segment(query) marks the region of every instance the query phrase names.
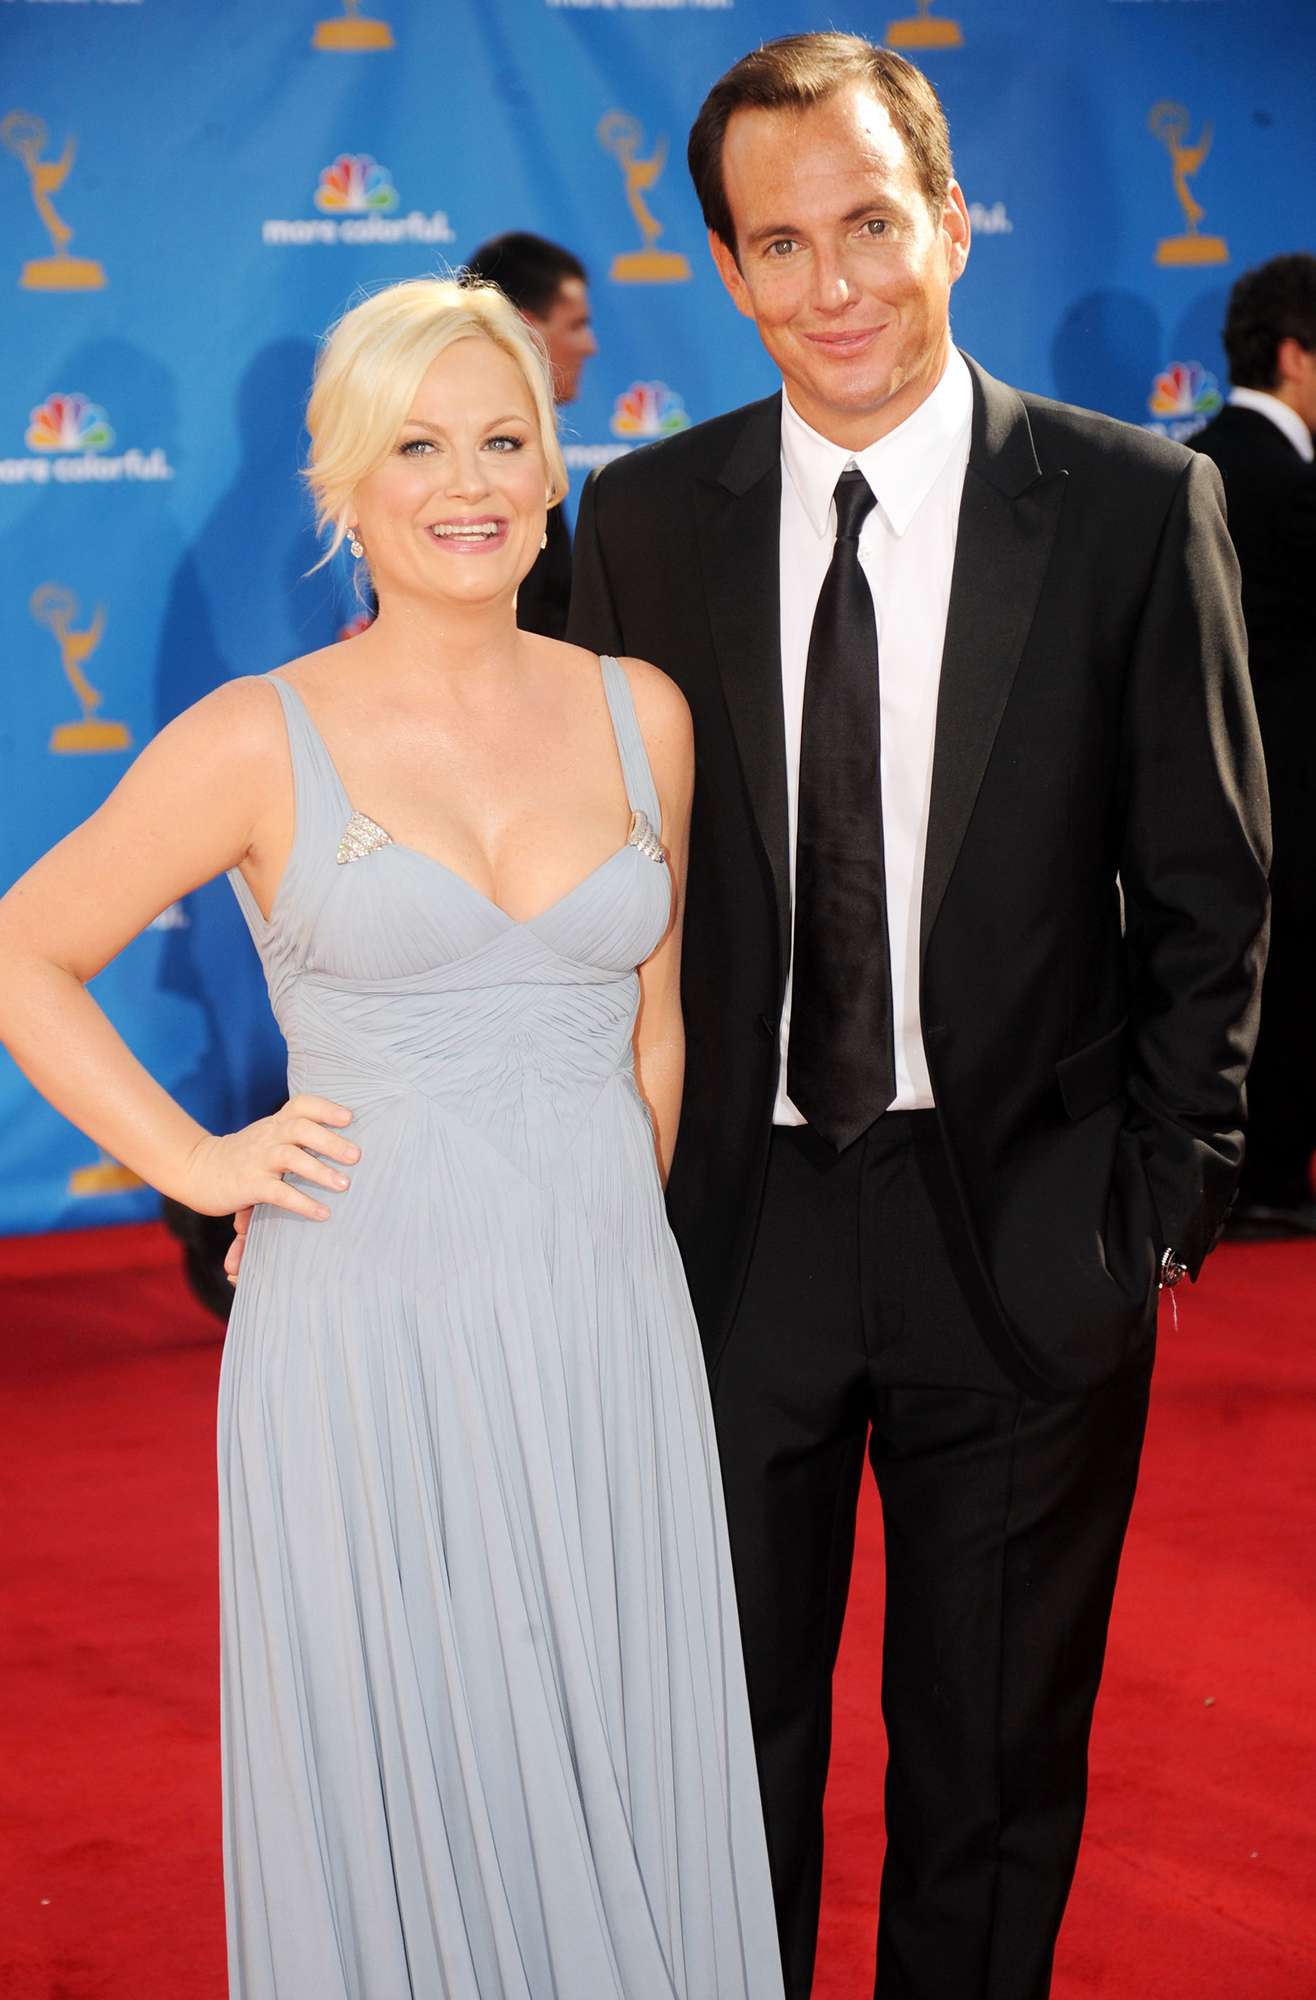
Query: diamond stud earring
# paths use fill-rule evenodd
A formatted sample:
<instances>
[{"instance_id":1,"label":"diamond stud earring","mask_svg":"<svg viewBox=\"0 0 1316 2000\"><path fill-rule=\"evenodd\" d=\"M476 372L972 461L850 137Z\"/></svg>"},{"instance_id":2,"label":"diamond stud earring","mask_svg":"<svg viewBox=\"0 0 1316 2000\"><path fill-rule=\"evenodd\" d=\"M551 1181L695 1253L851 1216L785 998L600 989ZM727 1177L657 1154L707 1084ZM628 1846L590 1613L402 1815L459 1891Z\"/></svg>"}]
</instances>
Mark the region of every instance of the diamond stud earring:
<instances>
[{"instance_id":1,"label":"diamond stud earring","mask_svg":"<svg viewBox=\"0 0 1316 2000\"><path fill-rule=\"evenodd\" d=\"M364 547L359 538L359 533L356 527L351 527L349 531L349 549L353 558L359 560L365 553Z\"/></svg>"}]
</instances>

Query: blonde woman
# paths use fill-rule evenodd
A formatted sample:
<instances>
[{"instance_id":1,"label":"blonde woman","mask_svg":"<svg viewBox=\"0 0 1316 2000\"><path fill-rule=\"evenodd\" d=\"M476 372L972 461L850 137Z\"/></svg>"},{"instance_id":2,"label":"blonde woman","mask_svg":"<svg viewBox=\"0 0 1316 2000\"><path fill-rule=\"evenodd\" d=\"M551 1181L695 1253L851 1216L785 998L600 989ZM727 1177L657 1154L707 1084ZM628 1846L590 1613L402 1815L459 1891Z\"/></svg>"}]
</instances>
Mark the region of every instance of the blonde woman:
<instances>
[{"instance_id":1,"label":"blonde woman","mask_svg":"<svg viewBox=\"0 0 1316 2000\"><path fill-rule=\"evenodd\" d=\"M209 1214L255 1205L221 1379L223 1750L231 1992L237 2000L602 2000L778 2000L780 1971L715 1451L699 1344L662 1197L681 1096L680 906L692 777L689 713L663 674L516 631L515 596L566 486L543 350L496 289L424 279L383 290L345 315L324 344L309 409L310 480L331 553L345 540L370 575L380 615L361 636L213 693L160 734L97 814L36 865L0 905L4 1039L37 1087L98 1142L164 1191ZM289 1053L289 1104L227 1136L204 1132L141 1068L86 991L86 982L166 904L226 869L258 946Z\"/></svg>"}]
</instances>

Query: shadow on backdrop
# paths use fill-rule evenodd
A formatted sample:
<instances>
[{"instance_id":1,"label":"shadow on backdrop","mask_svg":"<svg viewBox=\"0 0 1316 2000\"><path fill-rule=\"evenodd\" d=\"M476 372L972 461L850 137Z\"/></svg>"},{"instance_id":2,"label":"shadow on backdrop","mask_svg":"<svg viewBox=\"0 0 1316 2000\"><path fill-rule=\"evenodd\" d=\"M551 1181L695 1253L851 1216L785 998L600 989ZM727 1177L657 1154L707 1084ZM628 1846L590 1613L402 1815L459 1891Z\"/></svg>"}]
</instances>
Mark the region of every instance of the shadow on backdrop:
<instances>
[{"instance_id":1,"label":"shadow on backdrop","mask_svg":"<svg viewBox=\"0 0 1316 2000\"><path fill-rule=\"evenodd\" d=\"M1058 396L1065 402L1101 411L1132 423L1146 421L1148 397L1156 374L1165 361L1161 325L1155 310L1142 295L1122 290L1103 290L1088 293L1075 300L1059 323L1052 342L1051 363Z\"/></svg>"},{"instance_id":2,"label":"shadow on backdrop","mask_svg":"<svg viewBox=\"0 0 1316 2000\"><path fill-rule=\"evenodd\" d=\"M306 448L302 419L316 349L309 340L288 337L270 343L253 356L238 385L235 418L240 451L236 472L175 566L161 631L156 678L157 704L162 722L233 676L264 673L289 658L332 642L341 623L335 582L329 575L304 576L318 556L310 505L298 472ZM210 1126L228 1131L269 1110L285 1096L285 1052L270 1012L260 963L227 882L215 881L188 897L189 926L170 933L161 978L205 1007L211 1031L203 1063L176 1087L182 1101Z\"/></svg>"},{"instance_id":3,"label":"shadow on backdrop","mask_svg":"<svg viewBox=\"0 0 1316 2000\"><path fill-rule=\"evenodd\" d=\"M1197 361L1215 374L1222 395L1228 392L1228 364L1223 345L1222 334L1231 286L1226 284L1199 295L1187 306L1175 326L1172 341L1172 357L1186 361Z\"/></svg>"}]
</instances>

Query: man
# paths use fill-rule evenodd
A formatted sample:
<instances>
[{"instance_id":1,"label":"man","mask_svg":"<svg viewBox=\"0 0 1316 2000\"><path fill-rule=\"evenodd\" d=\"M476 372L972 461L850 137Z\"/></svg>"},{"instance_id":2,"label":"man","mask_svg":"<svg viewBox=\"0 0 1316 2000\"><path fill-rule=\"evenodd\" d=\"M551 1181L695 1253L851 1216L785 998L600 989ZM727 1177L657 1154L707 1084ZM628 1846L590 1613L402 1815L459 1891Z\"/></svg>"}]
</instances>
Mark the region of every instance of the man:
<instances>
[{"instance_id":1,"label":"man","mask_svg":"<svg viewBox=\"0 0 1316 2000\"><path fill-rule=\"evenodd\" d=\"M587 273L583 264L569 251L539 236L520 231L505 233L478 246L465 265L473 276L495 281L545 343L552 368L556 403L563 405L575 400L584 363L598 351L592 327ZM564 636L571 590L571 536L564 505L549 510L546 545L518 592L517 613L519 627L560 639Z\"/></svg>"},{"instance_id":2,"label":"man","mask_svg":"<svg viewBox=\"0 0 1316 2000\"><path fill-rule=\"evenodd\" d=\"M843 1616L865 1448L880 1486L888 1555L883 1697L890 1747L877 1973L882 2000L1040 2000L1082 1827L1088 1733L1144 1424L1160 1282L1198 1273L1233 1191L1264 941L1268 821L1232 555L1213 468L1180 446L1005 388L951 346L948 297L969 253L969 223L935 92L906 62L855 37L820 33L773 42L738 62L704 101L688 149L718 271L783 373L784 393L617 461L593 477L581 501L570 637L593 648L649 657L678 679L693 709L699 763L685 925L686 1092L668 1199L707 1344L789 1995L808 1995L815 1949L832 1671Z\"/></svg>"},{"instance_id":3,"label":"man","mask_svg":"<svg viewBox=\"0 0 1316 2000\"><path fill-rule=\"evenodd\" d=\"M1191 443L1215 462L1224 480L1231 535L1239 558L1252 679L1269 778L1275 834L1272 931L1256 1057L1249 1077L1249 1145L1230 1233L1257 1236L1312 1236L1316 1229L1310 1174L1316 1139L1316 469L1316 255L1301 253L1276 258L1241 277L1230 296L1224 335L1233 386L1227 406Z\"/></svg>"}]
</instances>

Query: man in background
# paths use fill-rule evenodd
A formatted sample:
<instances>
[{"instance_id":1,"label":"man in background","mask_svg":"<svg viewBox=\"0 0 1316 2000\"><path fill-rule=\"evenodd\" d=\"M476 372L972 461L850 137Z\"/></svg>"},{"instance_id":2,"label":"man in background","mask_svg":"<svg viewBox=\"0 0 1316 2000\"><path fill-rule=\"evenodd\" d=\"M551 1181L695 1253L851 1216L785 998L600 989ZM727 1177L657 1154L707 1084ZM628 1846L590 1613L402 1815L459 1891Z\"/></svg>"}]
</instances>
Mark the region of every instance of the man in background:
<instances>
[{"instance_id":1,"label":"man in background","mask_svg":"<svg viewBox=\"0 0 1316 2000\"><path fill-rule=\"evenodd\" d=\"M1241 277L1231 294L1223 336L1233 385L1227 406L1191 443L1215 462L1225 483L1230 531L1239 557L1253 686L1270 781L1274 832L1272 942L1265 980L1258 1047L1250 1077L1248 1147L1230 1233L1271 1236L1316 1235L1310 1172L1316 1141L1316 469L1312 436L1316 426L1316 255L1301 253L1277 257Z\"/></svg>"},{"instance_id":2,"label":"man in background","mask_svg":"<svg viewBox=\"0 0 1316 2000\"><path fill-rule=\"evenodd\" d=\"M483 242L466 261L466 269L476 277L495 282L545 342L553 374L555 400L559 406L575 400L584 363L598 351L591 320L587 273L581 261L566 249L529 232L512 231ZM518 592L517 610L519 627L559 639L564 637L571 590L571 535L563 504L549 511L546 545Z\"/></svg>"}]
</instances>

